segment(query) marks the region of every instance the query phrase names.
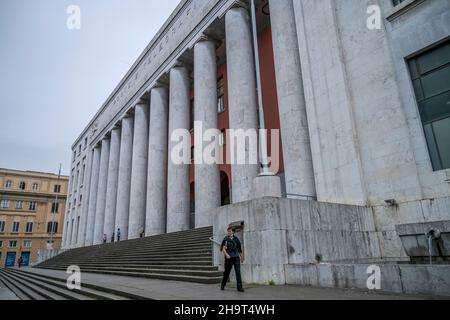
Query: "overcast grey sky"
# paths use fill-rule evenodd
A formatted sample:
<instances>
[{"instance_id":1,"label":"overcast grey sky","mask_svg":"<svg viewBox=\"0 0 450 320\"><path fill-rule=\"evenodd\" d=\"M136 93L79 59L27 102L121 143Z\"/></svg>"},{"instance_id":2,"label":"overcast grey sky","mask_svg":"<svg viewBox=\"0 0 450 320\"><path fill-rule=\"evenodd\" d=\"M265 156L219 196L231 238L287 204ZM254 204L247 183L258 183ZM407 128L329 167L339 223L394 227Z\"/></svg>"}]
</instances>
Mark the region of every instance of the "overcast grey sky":
<instances>
[{"instance_id":1,"label":"overcast grey sky","mask_svg":"<svg viewBox=\"0 0 450 320\"><path fill-rule=\"evenodd\" d=\"M70 170L71 145L88 123L175 8L180 0L6 0L0 0L0 167L13 169L52 172L58 172L59 163L63 164L63 174L68 174ZM68 5L78 5L81 10L81 30L69 30L66 25L69 16L66 12Z\"/></svg>"}]
</instances>

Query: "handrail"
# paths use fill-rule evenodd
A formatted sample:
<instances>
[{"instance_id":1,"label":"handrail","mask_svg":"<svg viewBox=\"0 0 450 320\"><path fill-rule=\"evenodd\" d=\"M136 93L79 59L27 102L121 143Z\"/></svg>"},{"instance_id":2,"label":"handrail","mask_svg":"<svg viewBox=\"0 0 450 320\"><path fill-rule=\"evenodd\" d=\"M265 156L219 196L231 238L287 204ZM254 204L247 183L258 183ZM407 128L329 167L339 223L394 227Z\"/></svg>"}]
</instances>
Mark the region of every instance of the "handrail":
<instances>
[{"instance_id":1,"label":"handrail","mask_svg":"<svg viewBox=\"0 0 450 320\"><path fill-rule=\"evenodd\" d=\"M215 244L219 246L221 246L221 242L217 241L212 237L210 237L209 240Z\"/></svg>"}]
</instances>

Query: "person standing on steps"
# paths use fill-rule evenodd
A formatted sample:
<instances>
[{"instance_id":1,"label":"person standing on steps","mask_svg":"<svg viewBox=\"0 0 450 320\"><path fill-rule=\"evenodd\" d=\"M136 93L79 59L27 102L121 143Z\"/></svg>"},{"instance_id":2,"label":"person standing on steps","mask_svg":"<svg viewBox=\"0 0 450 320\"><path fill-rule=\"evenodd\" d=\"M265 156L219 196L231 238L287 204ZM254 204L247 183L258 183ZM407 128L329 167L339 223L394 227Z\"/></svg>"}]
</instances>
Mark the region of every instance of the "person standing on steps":
<instances>
[{"instance_id":1,"label":"person standing on steps","mask_svg":"<svg viewBox=\"0 0 450 320\"><path fill-rule=\"evenodd\" d=\"M20 256L17 262L18 264L18 268L20 268L23 262L23 258L24 257Z\"/></svg>"},{"instance_id":2,"label":"person standing on steps","mask_svg":"<svg viewBox=\"0 0 450 320\"><path fill-rule=\"evenodd\" d=\"M121 235L121 231L119 227L117 230L117 240L119 243Z\"/></svg>"},{"instance_id":3,"label":"person standing on steps","mask_svg":"<svg viewBox=\"0 0 450 320\"><path fill-rule=\"evenodd\" d=\"M115 234L113 231L111 238L111 243L114 243L115 241Z\"/></svg>"},{"instance_id":4,"label":"person standing on steps","mask_svg":"<svg viewBox=\"0 0 450 320\"><path fill-rule=\"evenodd\" d=\"M107 235L105 234L103 234L103 244L106 244L107 240Z\"/></svg>"},{"instance_id":5,"label":"person standing on steps","mask_svg":"<svg viewBox=\"0 0 450 320\"><path fill-rule=\"evenodd\" d=\"M234 231L231 226L227 230L227 235L222 242L221 246L221 250L225 257L225 269L221 285L221 290L225 290L224 289L229 278L230 273L233 265L236 273L237 289L240 292L244 292L241 276L240 269L240 263L244 261L244 258L242 250L240 240L234 235Z\"/></svg>"}]
</instances>

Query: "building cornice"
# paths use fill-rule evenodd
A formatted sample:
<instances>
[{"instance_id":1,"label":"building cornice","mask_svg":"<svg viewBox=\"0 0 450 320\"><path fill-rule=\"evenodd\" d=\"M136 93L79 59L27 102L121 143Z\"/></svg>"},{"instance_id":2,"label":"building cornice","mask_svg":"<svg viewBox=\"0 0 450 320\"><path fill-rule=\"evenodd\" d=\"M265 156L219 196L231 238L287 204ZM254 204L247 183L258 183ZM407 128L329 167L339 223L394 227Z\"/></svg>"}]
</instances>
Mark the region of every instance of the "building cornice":
<instances>
[{"instance_id":1,"label":"building cornice","mask_svg":"<svg viewBox=\"0 0 450 320\"><path fill-rule=\"evenodd\" d=\"M154 45L160 40L162 36L166 31L168 27L174 20L179 13L185 6L186 4L191 2L193 0L182 0L166 21L153 38L144 50L130 68L128 72L124 76L117 86L115 87L113 91L108 97L105 102L97 112L85 128L72 145L72 150L77 145L86 134L95 122L102 112L106 109L108 105L111 101L124 85L130 77L132 73L136 70L142 61L144 57L148 54Z\"/></svg>"},{"instance_id":2,"label":"building cornice","mask_svg":"<svg viewBox=\"0 0 450 320\"><path fill-rule=\"evenodd\" d=\"M91 130L89 143L92 148L120 119L128 109L133 107L136 101L143 96L147 95L153 84L157 83L158 77L165 73L180 56L193 40L202 33L204 28L215 19L221 16L223 10L235 2L231 0L184 0L179 5L160 30L136 61L100 109L72 145L72 151Z\"/></svg>"},{"instance_id":3,"label":"building cornice","mask_svg":"<svg viewBox=\"0 0 450 320\"><path fill-rule=\"evenodd\" d=\"M58 180L58 174L40 172L30 171L23 171L10 169L0 168L0 176L19 176L24 178L25 179L43 179ZM69 180L69 176L63 175L61 175L59 179L60 180Z\"/></svg>"}]
</instances>

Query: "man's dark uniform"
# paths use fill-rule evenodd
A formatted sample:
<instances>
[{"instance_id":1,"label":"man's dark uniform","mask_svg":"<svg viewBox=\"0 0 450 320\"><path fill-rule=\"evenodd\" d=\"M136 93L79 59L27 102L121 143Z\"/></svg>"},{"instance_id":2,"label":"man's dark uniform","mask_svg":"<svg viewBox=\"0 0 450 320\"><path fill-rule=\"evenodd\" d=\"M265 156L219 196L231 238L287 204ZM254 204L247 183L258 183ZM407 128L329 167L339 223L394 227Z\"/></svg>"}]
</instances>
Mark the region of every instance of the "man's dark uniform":
<instances>
[{"instance_id":1,"label":"man's dark uniform","mask_svg":"<svg viewBox=\"0 0 450 320\"><path fill-rule=\"evenodd\" d=\"M232 268L234 265L236 275L237 287L238 290L242 289L242 283L240 269L240 253L242 253L241 244L239 239L234 235L232 239L227 236L223 239L221 246L221 252L225 246L227 252L231 259L225 259L225 269L222 282L221 287L224 288L229 277Z\"/></svg>"}]
</instances>

